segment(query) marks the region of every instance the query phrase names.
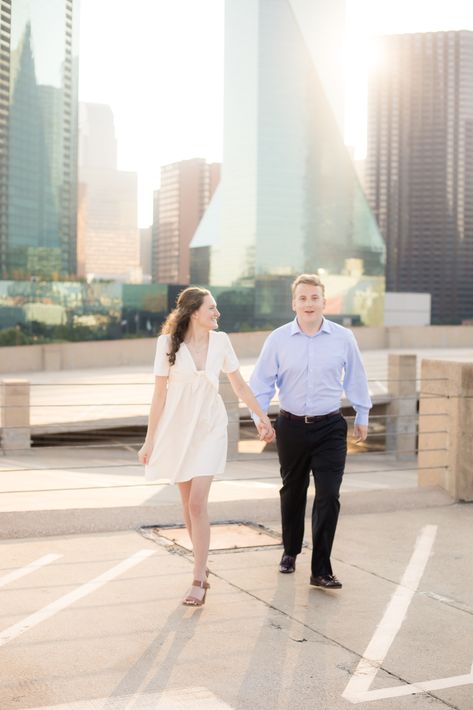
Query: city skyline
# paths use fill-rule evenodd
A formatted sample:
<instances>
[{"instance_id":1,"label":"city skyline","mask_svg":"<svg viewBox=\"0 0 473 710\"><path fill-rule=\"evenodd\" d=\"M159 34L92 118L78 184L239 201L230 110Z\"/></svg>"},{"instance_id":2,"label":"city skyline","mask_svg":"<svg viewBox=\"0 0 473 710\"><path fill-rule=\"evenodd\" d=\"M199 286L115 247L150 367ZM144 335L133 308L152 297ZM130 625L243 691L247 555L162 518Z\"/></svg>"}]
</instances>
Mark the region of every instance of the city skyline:
<instances>
[{"instance_id":1,"label":"city skyline","mask_svg":"<svg viewBox=\"0 0 473 710\"><path fill-rule=\"evenodd\" d=\"M135 13L131 34L129 5L122 0L113 1L114 33L109 32L112 0L101 0L100 4L87 0L81 0L80 100L110 104L116 118L119 169L136 171L139 175L139 225L146 226L152 222L152 192L159 187L160 166L196 156L213 163L222 161L223 123L223 0L202 0L197 4L188 1L140 0L140 13ZM376 35L440 30L473 29L473 18L467 0L453 0L446 6L421 0L402 0L395 4L371 0L347 0L347 37L344 54L339 60L347 66L345 100L345 142L354 148L355 157L364 157L366 148L367 92L368 67L376 63L376 48L371 40ZM123 36L127 36L129 50L123 53ZM103 53L103 35L107 34L107 52Z\"/></svg>"}]
</instances>

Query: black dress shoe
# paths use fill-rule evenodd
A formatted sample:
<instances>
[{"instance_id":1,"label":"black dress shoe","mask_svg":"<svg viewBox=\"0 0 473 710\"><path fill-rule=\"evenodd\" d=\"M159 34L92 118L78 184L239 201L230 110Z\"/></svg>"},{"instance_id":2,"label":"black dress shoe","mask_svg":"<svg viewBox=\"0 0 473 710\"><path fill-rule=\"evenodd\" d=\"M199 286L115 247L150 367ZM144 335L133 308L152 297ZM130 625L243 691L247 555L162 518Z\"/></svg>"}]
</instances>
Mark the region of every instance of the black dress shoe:
<instances>
[{"instance_id":1,"label":"black dress shoe","mask_svg":"<svg viewBox=\"0 0 473 710\"><path fill-rule=\"evenodd\" d=\"M342 588L342 583L333 575L324 575L320 576L310 576L310 584L314 586L321 587L325 589L338 589Z\"/></svg>"},{"instance_id":2,"label":"black dress shoe","mask_svg":"<svg viewBox=\"0 0 473 710\"><path fill-rule=\"evenodd\" d=\"M281 559L279 567L279 572L286 574L295 572L296 562L296 557L294 556L287 555L284 553Z\"/></svg>"}]
</instances>

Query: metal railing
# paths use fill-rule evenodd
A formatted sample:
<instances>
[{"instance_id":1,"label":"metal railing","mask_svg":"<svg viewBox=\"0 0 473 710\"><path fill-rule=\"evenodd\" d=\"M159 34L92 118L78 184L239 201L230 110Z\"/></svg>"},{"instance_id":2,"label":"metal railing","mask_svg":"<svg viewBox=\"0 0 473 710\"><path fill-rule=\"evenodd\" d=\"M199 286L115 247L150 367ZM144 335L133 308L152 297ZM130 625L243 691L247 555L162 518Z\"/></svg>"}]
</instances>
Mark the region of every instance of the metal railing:
<instances>
[{"instance_id":1,"label":"metal railing","mask_svg":"<svg viewBox=\"0 0 473 710\"><path fill-rule=\"evenodd\" d=\"M130 407L143 409L132 413L135 423L127 426L144 427L151 397L133 397L133 401L124 401L122 388L131 388L134 396L138 387L146 387L150 395L154 383L141 381L113 382L39 382L3 381L3 398L0 408L2 419L2 442L4 453L28 447L32 434L36 445L41 444L41 450L64 448L69 452L107 450L139 451L143 439L137 435L130 442L127 432L115 433L114 427L126 426ZM398 470L398 460L411 459L412 465L402 465L403 470L419 470L418 454L447 452L447 446L419 446L419 422L422 417L445 417L446 412L418 412L419 390L428 380L429 384L449 381L444 377L423 379L415 375L407 377L369 378L369 386L386 383L386 401L376 406L371 416L367 443L360 447L350 447L349 457L384 457L393 464L377 470L383 472ZM71 398L90 396L90 388L111 388L121 392L115 401L40 401L51 389L53 398L59 388L76 388ZM240 406L227 386L226 406L235 413L230 424L229 439L232 459L237 455L240 438L240 427L250 416L241 413ZM48 466L48 470L72 470L77 471L139 468L138 461L86 464L73 460L69 466ZM49 412L67 411L80 409L81 417L74 416L70 421L52 421ZM44 470L42 466L0 467L3 472ZM445 400L450 395L432 392L425 395L427 400ZM429 431L433 436L448 435L448 429L444 427ZM260 454L245 454L244 461L250 462L262 459ZM120 416L108 417L108 408L120 409ZM345 415L350 426L356 418L345 409ZM394 388L404 387L404 394L393 394L390 390ZM278 460L274 449L266 460ZM17 440L9 438L9 433L17 433ZM444 464L435 466L438 470L447 468ZM94 413L89 418L83 414L89 411ZM77 444L78 435L85 439ZM41 420L37 415L46 413ZM90 429L95 424L98 430ZM5 396L5 388L10 389Z\"/></svg>"},{"instance_id":2,"label":"metal railing","mask_svg":"<svg viewBox=\"0 0 473 710\"><path fill-rule=\"evenodd\" d=\"M161 485L138 480L140 466L135 455L142 443L154 381L148 381L128 379L124 382L69 382L65 381L28 383L16 380L5 380L1 383L0 430L4 466L0 458L0 472L12 474L24 472L63 471L72 475L67 490L134 487ZM374 401L367 442L359 447L350 442L347 469L357 473L387 473L397 471L416 471L419 485L441 485L454 500L473 500L473 363L424 360L419 378L415 356L388 354L388 377L368 380ZM278 479L277 451L274 445L248 444L248 412L238 403L226 377L221 382L221 392L229 414L229 459L239 459L243 467L257 461L268 461L275 472L259 469L252 478L259 481ZM91 487L85 477L76 482L73 472L105 474ZM355 413L344 400L344 413L351 428ZM249 480L247 471L244 477L233 468L233 478L224 477L228 481ZM130 474L124 483L106 474ZM271 412L277 413L277 402L273 402ZM35 449L28 450L32 436Z\"/></svg>"}]
</instances>

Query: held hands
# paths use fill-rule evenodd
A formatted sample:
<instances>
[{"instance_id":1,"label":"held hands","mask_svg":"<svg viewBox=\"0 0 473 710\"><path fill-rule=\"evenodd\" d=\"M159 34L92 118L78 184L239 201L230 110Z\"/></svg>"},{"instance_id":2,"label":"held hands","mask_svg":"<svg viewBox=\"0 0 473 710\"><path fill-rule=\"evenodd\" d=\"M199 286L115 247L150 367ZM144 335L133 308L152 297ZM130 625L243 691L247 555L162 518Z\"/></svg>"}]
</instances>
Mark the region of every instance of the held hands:
<instances>
[{"instance_id":1,"label":"held hands","mask_svg":"<svg viewBox=\"0 0 473 710\"><path fill-rule=\"evenodd\" d=\"M355 439L355 444L361 443L361 442L366 440L368 432L368 426L366 425L355 424L353 430L353 435Z\"/></svg>"},{"instance_id":2,"label":"held hands","mask_svg":"<svg viewBox=\"0 0 473 710\"><path fill-rule=\"evenodd\" d=\"M267 443L271 443L275 438L275 432L268 417L264 416L265 417L261 417L256 427L259 434L259 438Z\"/></svg>"},{"instance_id":3,"label":"held hands","mask_svg":"<svg viewBox=\"0 0 473 710\"><path fill-rule=\"evenodd\" d=\"M146 441L138 452L138 459L139 463L145 465L148 463L152 450L152 444Z\"/></svg>"}]
</instances>

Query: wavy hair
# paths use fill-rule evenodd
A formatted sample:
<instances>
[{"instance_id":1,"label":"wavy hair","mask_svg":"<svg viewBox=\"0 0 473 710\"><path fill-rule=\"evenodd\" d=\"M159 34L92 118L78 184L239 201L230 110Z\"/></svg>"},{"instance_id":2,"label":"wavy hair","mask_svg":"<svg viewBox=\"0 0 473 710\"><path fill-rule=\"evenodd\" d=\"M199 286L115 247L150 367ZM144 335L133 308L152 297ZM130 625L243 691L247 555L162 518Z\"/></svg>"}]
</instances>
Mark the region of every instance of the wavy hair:
<instances>
[{"instance_id":1,"label":"wavy hair","mask_svg":"<svg viewBox=\"0 0 473 710\"><path fill-rule=\"evenodd\" d=\"M171 366L175 364L176 356L190 323L190 319L192 314L201 307L205 297L211 293L208 290L197 287L188 287L179 294L174 310L169 314L161 329L161 333L170 335L171 347L170 351L167 355Z\"/></svg>"}]
</instances>

